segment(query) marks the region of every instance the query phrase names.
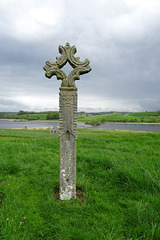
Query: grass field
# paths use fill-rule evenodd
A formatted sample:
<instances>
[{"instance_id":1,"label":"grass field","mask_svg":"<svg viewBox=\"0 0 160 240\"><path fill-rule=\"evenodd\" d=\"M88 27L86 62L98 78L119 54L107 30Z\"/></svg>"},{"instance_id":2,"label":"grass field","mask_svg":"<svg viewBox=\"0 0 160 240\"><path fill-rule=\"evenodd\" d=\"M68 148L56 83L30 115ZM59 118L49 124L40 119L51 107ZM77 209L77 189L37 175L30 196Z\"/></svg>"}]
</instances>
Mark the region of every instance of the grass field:
<instances>
[{"instance_id":1,"label":"grass field","mask_svg":"<svg viewBox=\"0 0 160 240\"><path fill-rule=\"evenodd\" d=\"M82 117L86 115L85 114L81 114L78 116L80 116L78 120L82 122L90 123L90 121L94 123L94 121L99 121L100 123L107 122L127 122L132 123L130 122L137 123L160 123L160 117L159 112L138 112L136 113L120 113L102 114L103 115L98 114L93 116L91 115L92 116Z\"/></svg>"},{"instance_id":2,"label":"grass field","mask_svg":"<svg viewBox=\"0 0 160 240\"><path fill-rule=\"evenodd\" d=\"M24 120L24 119L29 121L32 120L47 120L47 115L49 114L45 113L39 113L27 114L23 114L19 115L16 113L1 113L0 115L0 119L13 119L20 120Z\"/></svg>"},{"instance_id":3,"label":"grass field","mask_svg":"<svg viewBox=\"0 0 160 240\"><path fill-rule=\"evenodd\" d=\"M77 188L82 189L84 197L83 202L79 199L73 199L69 201L65 201L55 200L54 191L58 189L59 181L59 139L57 134L50 134L48 130L0 130L0 240L30 240L34 239L57 240L119 240L123 239L132 240L160 240L160 216L159 212L160 206L160 134L156 133L148 133L111 130L79 129L77 144Z\"/></svg>"}]
</instances>

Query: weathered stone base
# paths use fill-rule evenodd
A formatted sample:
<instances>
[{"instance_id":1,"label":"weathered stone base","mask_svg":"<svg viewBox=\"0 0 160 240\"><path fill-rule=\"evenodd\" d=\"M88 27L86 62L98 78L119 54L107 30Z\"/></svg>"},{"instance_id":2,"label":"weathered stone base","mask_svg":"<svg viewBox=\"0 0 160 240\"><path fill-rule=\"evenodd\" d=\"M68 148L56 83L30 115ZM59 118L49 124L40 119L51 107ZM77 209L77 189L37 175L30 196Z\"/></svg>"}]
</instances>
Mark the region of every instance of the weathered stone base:
<instances>
[{"instance_id":1,"label":"weathered stone base","mask_svg":"<svg viewBox=\"0 0 160 240\"><path fill-rule=\"evenodd\" d=\"M63 200L67 200L72 198L73 196L75 199L76 195L76 144L75 137L70 134L69 138L71 139L67 140L65 139L69 137L67 136L65 136L69 134L70 133L64 134L60 139L60 199Z\"/></svg>"},{"instance_id":2,"label":"weathered stone base","mask_svg":"<svg viewBox=\"0 0 160 240\"><path fill-rule=\"evenodd\" d=\"M60 90L60 123L59 127L60 147L60 199L63 200L68 200L72 198L72 197L76 198L76 147L77 125L77 88L65 87L61 87Z\"/></svg>"}]
</instances>

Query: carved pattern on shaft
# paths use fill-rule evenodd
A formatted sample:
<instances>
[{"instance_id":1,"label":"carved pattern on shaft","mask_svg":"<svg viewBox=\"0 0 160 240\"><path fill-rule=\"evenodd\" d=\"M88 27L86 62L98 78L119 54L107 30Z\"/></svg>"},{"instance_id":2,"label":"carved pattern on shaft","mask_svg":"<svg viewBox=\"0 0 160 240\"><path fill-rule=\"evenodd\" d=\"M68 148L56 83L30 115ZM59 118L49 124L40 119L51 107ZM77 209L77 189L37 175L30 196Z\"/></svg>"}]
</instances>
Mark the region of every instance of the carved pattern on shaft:
<instances>
[{"instance_id":1,"label":"carved pattern on shaft","mask_svg":"<svg viewBox=\"0 0 160 240\"><path fill-rule=\"evenodd\" d=\"M68 132L74 136L76 139L77 137L77 88L60 88L59 99L59 113L60 117L59 122L59 135L60 137L67 132Z\"/></svg>"}]
</instances>

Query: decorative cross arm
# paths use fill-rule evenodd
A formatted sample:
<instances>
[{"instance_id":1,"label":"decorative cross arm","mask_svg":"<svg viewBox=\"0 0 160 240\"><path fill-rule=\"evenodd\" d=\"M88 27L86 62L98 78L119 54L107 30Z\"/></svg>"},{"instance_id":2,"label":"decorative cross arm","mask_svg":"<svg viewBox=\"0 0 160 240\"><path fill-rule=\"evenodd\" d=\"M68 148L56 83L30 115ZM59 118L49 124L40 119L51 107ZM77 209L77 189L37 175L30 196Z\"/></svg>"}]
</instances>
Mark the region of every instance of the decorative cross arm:
<instances>
[{"instance_id":1,"label":"decorative cross arm","mask_svg":"<svg viewBox=\"0 0 160 240\"><path fill-rule=\"evenodd\" d=\"M58 80L61 79L62 81L61 87L75 87L75 80L79 80L80 79L80 75L87 73L91 71L91 67L89 65L90 61L87 59L86 59L82 62L81 62L79 57L75 57L74 55L77 51L75 46L73 46L71 47L69 43L66 43L66 46L59 46L59 52L61 55L60 57L56 57L56 62L48 61L47 60L46 64L43 69L46 71L45 76L49 78L51 78L55 74ZM68 62L74 68L70 73L68 76L60 69Z\"/></svg>"}]
</instances>

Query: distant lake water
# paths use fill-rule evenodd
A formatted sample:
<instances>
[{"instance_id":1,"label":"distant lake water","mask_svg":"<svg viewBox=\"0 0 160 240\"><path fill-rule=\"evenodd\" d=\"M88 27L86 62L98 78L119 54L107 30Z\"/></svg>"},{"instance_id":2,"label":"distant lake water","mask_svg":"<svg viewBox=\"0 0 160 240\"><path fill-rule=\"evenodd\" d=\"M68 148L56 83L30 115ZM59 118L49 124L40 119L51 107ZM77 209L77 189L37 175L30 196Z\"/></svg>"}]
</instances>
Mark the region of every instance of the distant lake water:
<instances>
[{"instance_id":1,"label":"distant lake water","mask_svg":"<svg viewBox=\"0 0 160 240\"><path fill-rule=\"evenodd\" d=\"M58 126L60 124L57 122L28 122L30 121L24 122L16 122L8 120L0 120L0 129L21 128L26 128L24 127L31 128L46 127Z\"/></svg>"},{"instance_id":2,"label":"distant lake water","mask_svg":"<svg viewBox=\"0 0 160 240\"><path fill-rule=\"evenodd\" d=\"M156 132L160 132L160 125L150 124L131 124L113 123L108 123L102 124L98 126L88 126L83 123L78 123L78 128L85 128L104 129L111 129L124 130L141 131ZM48 127L57 126L59 125L59 122L13 122L9 120L0 120L0 129L23 128L27 127L28 128Z\"/></svg>"}]
</instances>

